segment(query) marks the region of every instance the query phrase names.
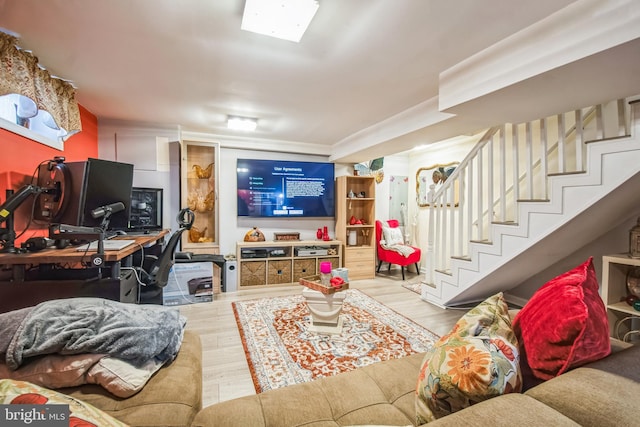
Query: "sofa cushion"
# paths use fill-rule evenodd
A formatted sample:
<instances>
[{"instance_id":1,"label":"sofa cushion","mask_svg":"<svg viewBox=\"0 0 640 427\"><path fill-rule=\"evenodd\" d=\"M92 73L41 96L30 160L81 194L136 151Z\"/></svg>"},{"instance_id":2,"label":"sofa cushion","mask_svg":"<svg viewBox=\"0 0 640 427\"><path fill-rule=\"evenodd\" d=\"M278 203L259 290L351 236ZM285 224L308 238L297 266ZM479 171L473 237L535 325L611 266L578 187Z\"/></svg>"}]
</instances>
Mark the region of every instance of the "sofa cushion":
<instances>
[{"instance_id":1,"label":"sofa cushion","mask_svg":"<svg viewBox=\"0 0 640 427\"><path fill-rule=\"evenodd\" d=\"M518 344L512 329L507 305L502 294L498 293L467 312L455 325L452 331L443 337L426 353L418 380L416 402L416 419L418 424L432 421L481 401L500 395L521 390L521 379L519 367Z\"/></svg>"},{"instance_id":2,"label":"sofa cushion","mask_svg":"<svg viewBox=\"0 0 640 427\"><path fill-rule=\"evenodd\" d=\"M516 393L512 393L501 397L484 401L447 416L428 423L427 427L459 426L472 427L484 427L488 426L497 427L530 426L576 427L580 425L559 412L528 396Z\"/></svg>"},{"instance_id":3,"label":"sofa cushion","mask_svg":"<svg viewBox=\"0 0 640 427\"><path fill-rule=\"evenodd\" d=\"M424 353L419 353L405 357L373 364L356 370L308 382L266 391L257 395L248 396L218 403L205 408L199 412L191 427L216 426L293 426L334 427L338 426L376 424L401 426L411 424L415 416L415 381Z\"/></svg>"},{"instance_id":4,"label":"sofa cushion","mask_svg":"<svg viewBox=\"0 0 640 427\"><path fill-rule=\"evenodd\" d=\"M92 354L84 353L72 355L52 354L30 358L16 370L12 370L4 363L0 361L0 378L4 378L27 382L47 388L55 389L65 387L69 387L81 385L86 383L86 375L89 370L105 356L102 354Z\"/></svg>"},{"instance_id":5,"label":"sofa cushion","mask_svg":"<svg viewBox=\"0 0 640 427\"><path fill-rule=\"evenodd\" d=\"M199 335L192 331L186 329L180 350L173 361L165 365L155 373L138 393L126 399L116 398L100 386L92 385L61 389L60 391L92 405L104 411L127 424L139 426L185 426L189 425L197 412L202 408L202 350Z\"/></svg>"},{"instance_id":6,"label":"sofa cushion","mask_svg":"<svg viewBox=\"0 0 640 427\"><path fill-rule=\"evenodd\" d=\"M527 395L564 414L581 425L597 427L608 426L625 426L638 425L638 408L640 404L640 370L637 365L640 358L640 346L635 346L618 352L598 361L587 364L582 367L572 370L527 391Z\"/></svg>"},{"instance_id":7,"label":"sofa cushion","mask_svg":"<svg viewBox=\"0 0 640 427\"><path fill-rule=\"evenodd\" d=\"M5 363L0 362L0 378L5 378L24 381L47 388L53 389L79 386L85 384L98 384L116 396L127 398L140 391L149 379L165 363L152 359L139 366L135 366L127 361L101 354L82 353L69 355L61 354L51 354L29 358L16 370L9 369Z\"/></svg>"},{"instance_id":8,"label":"sofa cushion","mask_svg":"<svg viewBox=\"0 0 640 427\"><path fill-rule=\"evenodd\" d=\"M551 280L537 290L533 296L514 318L513 326L518 339L523 360L534 377L544 380L548 380L570 369L607 356L610 352L609 328L605 306L598 292L599 288L591 257L586 262L567 272Z\"/></svg>"},{"instance_id":9,"label":"sofa cushion","mask_svg":"<svg viewBox=\"0 0 640 427\"><path fill-rule=\"evenodd\" d=\"M100 410L91 405L66 395L28 382L6 379L0 380L0 403L4 405L16 405L16 410L21 404L36 405L69 405L69 425L95 426L108 427L126 427L126 425ZM9 411L12 409L8 408L5 410Z\"/></svg>"}]
</instances>

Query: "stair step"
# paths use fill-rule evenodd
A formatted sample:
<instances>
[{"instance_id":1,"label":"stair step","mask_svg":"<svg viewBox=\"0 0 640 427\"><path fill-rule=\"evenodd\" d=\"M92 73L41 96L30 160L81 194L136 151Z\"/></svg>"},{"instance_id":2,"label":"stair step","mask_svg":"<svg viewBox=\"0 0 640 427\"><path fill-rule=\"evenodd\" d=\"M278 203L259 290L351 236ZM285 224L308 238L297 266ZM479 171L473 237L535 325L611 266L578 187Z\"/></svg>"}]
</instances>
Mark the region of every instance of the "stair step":
<instances>
[{"instance_id":1,"label":"stair step","mask_svg":"<svg viewBox=\"0 0 640 427\"><path fill-rule=\"evenodd\" d=\"M517 226L520 224L515 221L492 221L492 224L497 225L504 225Z\"/></svg>"},{"instance_id":2,"label":"stair step","mask_svg":"<svg viewBox=\"0 0 640 427\"><path fill-rule=\"evenodd\" d=\"M517 202L550 202L550 199L518 199Z\"/></svg>"},{"instance_id":3,"label":"stair step","mask_svg":"<svg viewBox=\"0 0 640 427\"><path fill-rule=\"evenodd\" d=\"M471 261L471 257L467 256L451 256L452 259L460 260L465 261Z\"/></svg>"},{"instance_id":4,"label":"stair step","mask_svg":"<svg viewBox=\"0 0 640 427\"><path fill-rule=\"evenodd\" d=\"M449 270L442 270L436 269L435 271L439 273L451 276L452 274L451 270L447 269Z\"/></svg>"},{"instance_id":5,"label":"stair step","mask_svg":"<svg viewBox=\"0 0 640 427\"><path fill-rule=\"evenodd\" d=\"M571 171L573 172L568 172L552 173L548 173L547 175L548 177L561 176L566 176L575 175L584 174L587 172L585 171Z\"/></svg>"},{"instance_id":6,"label":"stair step","mask_svg":"<svg viewBox=\"0 0 640 427\"><path fill-rule=\"evenodd\" d=\"M486 244L490 245L494 243L490 240L486 239L482 240L472 240L469 242L473 243Z\"/></svg>"},{"instance_id":7,"label":"stair step","mask_svg":"<svg viewBox=\"0 0 640 427\"><path fill-rule=\"evenodd\" d=\"M624 135L620 136L610 137L598 139L585 141L584 143L586 144L593 143L601 142L627 138L631 137L631 135Z\"/></svg>"}]
</instances>

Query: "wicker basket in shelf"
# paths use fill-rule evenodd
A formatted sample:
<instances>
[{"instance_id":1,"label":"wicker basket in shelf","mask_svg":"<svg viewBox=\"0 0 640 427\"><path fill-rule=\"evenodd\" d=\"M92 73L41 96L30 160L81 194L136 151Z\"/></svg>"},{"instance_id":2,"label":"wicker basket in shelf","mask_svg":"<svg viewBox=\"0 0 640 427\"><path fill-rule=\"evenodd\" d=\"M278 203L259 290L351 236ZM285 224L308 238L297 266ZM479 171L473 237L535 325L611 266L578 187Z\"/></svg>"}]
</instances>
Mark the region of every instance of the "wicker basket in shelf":
<instances>
[{"instance_id":1,"label":"wicker basket in shelf","mask_svg":"<svg viewBox=\"0 0 640 427\"><path fill-rule=\"evenodd\" d=\"M266 282L266 266L265 262L259 261L250 261L246 262L242 262L241 267L241 286L253 286L264 285Z\"/></svg>"},{"instance_id":2,"label":"wicker basket in shelf","mask_svg":"<svg viewBox=\"0 0 640 427\"><path fill-rule=\"evenodd\" d=\"M290 259L285 261L270 261L268 267L268 271L267 284L278 284L291 283L292 279L291 277L292 275L291 263Z\"/></svg>"}]
</instances>

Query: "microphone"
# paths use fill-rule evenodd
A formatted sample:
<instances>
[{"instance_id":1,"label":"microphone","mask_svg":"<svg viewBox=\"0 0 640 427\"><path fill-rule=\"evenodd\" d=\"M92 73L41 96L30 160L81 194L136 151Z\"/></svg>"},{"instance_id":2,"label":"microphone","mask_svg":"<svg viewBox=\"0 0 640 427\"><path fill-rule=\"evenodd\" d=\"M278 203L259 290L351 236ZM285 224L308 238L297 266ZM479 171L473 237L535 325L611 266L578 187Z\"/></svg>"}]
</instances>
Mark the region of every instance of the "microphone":
<instances>
[{"instance_id":1,"label":"microphone","mask_svg":"<svg viewBox=\"0 0 640 427\"><path fill-rule=\"evenodd\" d=\"M124 210L126 208L122 202L117 202L111 204L102 206L95 209L91 211L91 216L95 219L102 217L108 214L119 212Z\"/></svg>"}]
</instances>

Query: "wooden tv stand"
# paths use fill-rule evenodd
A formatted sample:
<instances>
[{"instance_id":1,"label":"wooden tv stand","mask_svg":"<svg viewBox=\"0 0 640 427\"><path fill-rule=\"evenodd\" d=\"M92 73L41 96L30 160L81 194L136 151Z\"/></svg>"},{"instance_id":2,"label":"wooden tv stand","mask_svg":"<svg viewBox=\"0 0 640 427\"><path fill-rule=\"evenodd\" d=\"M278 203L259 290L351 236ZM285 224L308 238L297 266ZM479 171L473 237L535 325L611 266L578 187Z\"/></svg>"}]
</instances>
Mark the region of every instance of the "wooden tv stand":
<instances>
[{"instance_id":1,"label":"wooden tv stand","mask_svg":"<svg viewBox=\"0 0 640 427\"><path fill-rule=\"evenodd\" d=\"M289 284L298 284L300 277L311 276L319 274L319 267L321 262L332 262L332 268L338 268L342 266L342 242L337 240L324 241L320 240L303 240L301 241L274 241L252 242L237 242L236 249L236 254L238 266L238 281L240 289L261 286Z\"/></svg>"}]
</instances>

